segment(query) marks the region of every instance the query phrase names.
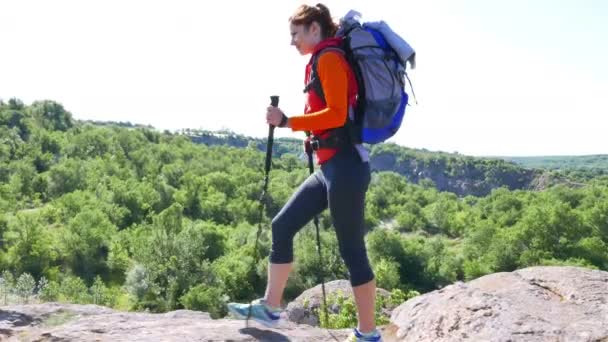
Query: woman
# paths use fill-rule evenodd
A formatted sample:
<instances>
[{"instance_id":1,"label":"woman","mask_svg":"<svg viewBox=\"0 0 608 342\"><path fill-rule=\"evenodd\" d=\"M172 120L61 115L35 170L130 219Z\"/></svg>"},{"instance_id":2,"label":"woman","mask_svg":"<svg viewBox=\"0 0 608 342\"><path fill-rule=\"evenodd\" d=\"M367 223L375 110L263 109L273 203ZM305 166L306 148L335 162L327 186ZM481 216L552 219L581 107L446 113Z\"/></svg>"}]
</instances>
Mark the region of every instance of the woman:
<instances>
[{"instance_id":1,"label":"woman","mask_svg":"<svg viewBox=\"0 0 608 342\"><path fill-rule=\"evenodd\" d=\"M347 341L382 341L380 335L375 326L375 299L376 289L374 275L368 260L364 239L364 220L365 196L370 180L370 170L367 151L359 144L342 143L333 145L323 144L316 150L316 162L321 167L302 184L272 221L272 244L268 274L268 281L265 296L249 304L230 303L227 308L240 319L247 317L250 304L253 319L268 326L275 326L279 319L281 300L293 262L293 239L296 233L316 215L328 208L334 225L341 255L348 269L358 312L359 323ZM355 103L357 91L355 78L344 57L339 51L328 49L319 54L322 49L338 44L339 38L334 38L337 28L326 5L319 4L315 6L301 5L289 19L292 42L301 55L312 54L305 71L307 84L311 84L311 76L317 75L322 89L307 86L307 101L304 114L287 117L278 107L267 107L266 121L271 125L290 128L294 131L310 131L313 137L323 138L336 132L345 132L342 128L347 121L351 106ZM317 69L312 73L313 63Z\"/></svg>"}]
</instances>

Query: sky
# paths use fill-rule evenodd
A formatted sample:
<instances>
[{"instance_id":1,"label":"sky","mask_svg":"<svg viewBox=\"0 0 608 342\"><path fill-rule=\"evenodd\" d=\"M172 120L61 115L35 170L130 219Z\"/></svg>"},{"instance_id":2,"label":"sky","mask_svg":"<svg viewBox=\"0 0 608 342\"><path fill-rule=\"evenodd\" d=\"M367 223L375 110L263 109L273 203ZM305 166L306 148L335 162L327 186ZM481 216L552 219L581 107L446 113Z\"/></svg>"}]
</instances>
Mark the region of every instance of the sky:
<instances>
[{"instance_id":1,"label":"sky","mask_svg":"<svg viewBox=\"0 0 608 342\"><path fill-rule=\"evenodd\" d=\"M160 130L177 130L187 128L212 130L225 129L252 137L266 137L265 110L272 95L280 95L280 106L288 116L302 115L304 68L310 56L300 56L290 42L288 18L301 3L316 4L310 1L274 0L257 1L119 0L88 1L78 0L0 0L0 99L18 98L27 104L46 99L61 103L76 119L129 122L153 126ZM608 2L600 0L373 0L325 0L336 21L351 8L361 12L363 21L384 20L416 50L417 66L408 72L417 99L408 106L401 129L389 141L408 147L478 156L584 155L608 153L608 140L605 136L608 125L608 20ZM302 138L305 133L276 128L275 137Z\"/></svg>"}]
</instances>

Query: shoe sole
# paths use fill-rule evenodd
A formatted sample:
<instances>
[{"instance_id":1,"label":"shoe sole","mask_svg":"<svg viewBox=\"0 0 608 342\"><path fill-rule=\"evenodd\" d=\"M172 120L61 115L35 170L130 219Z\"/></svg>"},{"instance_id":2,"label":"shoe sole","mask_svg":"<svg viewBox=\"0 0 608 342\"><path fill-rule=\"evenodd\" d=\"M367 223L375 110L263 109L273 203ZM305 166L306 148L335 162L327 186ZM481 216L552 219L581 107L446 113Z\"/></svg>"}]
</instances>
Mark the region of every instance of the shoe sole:
<instances>
[{"instance_id":1,"label":"shoe sole","mask_svg":"<svg viewBox=\"0 0 608 342\"><path fill-rule=\"evenodd\" d=\"M380 340L374 341L377 342L383 342L385 341L381 338ZM361 340L357 339L354 341L367 341L365 340ZM351 340L349 339L347 340L344 341L346 342L350 342Z\"/></svg>"},{"instance_id":2,"label":"shoe sole","mask_svg":"<svg viewBox=\"0 0 608 342\"><path fill-rule=\"evenodd\" d=\"M275 322L270 322L262 320L252 316L250 319L255 321L269 328L275 328L277 327L280 320L279 320ZM231 313L238 319L245 320L247 319L247 315L244 315L237 311L229 307L228 310Z\"/></svg>"}]
</instances>

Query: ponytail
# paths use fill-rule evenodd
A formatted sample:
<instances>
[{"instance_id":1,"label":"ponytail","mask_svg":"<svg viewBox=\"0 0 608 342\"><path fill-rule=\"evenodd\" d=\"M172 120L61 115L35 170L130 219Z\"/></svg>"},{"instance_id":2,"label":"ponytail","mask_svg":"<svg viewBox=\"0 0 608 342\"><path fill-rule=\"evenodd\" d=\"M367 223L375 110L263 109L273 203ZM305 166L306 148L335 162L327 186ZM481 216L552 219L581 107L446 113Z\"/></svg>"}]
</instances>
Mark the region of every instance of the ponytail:
<instances>
[{"instance_id":1,"label":"ponytail","mask_svg":"<svg viewBox=\"0 0 608 342\"><path fill-rule=\"evenodd\" d=\"M320 26L323 39L335 36L338 28L331 16L330 11L324 4L319 3L314 6L305 5L301 5L289 19L290 22L295 25L305 25L307 29L313 22L317 22Z\"/></svg>"}]
</instances>

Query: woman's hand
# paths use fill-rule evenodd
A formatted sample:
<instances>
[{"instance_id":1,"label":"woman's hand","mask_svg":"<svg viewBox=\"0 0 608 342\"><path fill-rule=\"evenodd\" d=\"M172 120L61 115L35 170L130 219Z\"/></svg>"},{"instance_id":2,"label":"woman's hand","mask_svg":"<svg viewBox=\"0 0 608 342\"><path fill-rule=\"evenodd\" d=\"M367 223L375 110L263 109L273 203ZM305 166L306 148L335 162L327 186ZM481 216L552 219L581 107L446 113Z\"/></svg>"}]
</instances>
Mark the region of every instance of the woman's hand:
<instances>
[{"instance_id":1,"label":"woman's hand","mask_svg":"<svg viewBox=\"0 0 608 342\"><path fill-rule=\"evenodd\" d=\"M268 124L278 127L289 127L288 124L288 119L285 115L278 107L270 106L267 109L266 120Z\"/></svg>"}]
</instances>

